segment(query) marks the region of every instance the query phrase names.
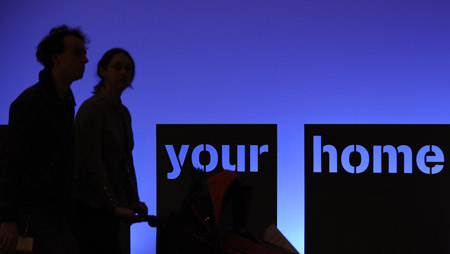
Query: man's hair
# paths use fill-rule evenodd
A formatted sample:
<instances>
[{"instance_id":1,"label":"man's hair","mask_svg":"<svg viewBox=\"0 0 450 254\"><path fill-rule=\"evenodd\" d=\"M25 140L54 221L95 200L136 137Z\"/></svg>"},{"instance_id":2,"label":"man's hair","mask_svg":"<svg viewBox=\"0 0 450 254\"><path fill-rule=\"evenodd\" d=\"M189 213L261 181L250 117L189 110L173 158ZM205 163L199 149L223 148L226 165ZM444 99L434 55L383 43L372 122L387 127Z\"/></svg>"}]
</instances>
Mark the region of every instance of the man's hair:
<instances>
[{"instance_id":1,"label":"man's hair","mask_svg":"<svg viewBox=\"0 0 450 254\"><path fill-rule=\"evenodd\" d=\"M45 68L51 69L53 67L52 54L59 54L63 53L64 49L64 37L71 35L75 36L82 40L86 45L87 41L86 36L82 33L80 29L75 28L71 28L66 25L60 25L62 26L52 28L47 36L41 41L37 47L36 55L37 61L44 65Z\"/></svg>"}]
</instances>

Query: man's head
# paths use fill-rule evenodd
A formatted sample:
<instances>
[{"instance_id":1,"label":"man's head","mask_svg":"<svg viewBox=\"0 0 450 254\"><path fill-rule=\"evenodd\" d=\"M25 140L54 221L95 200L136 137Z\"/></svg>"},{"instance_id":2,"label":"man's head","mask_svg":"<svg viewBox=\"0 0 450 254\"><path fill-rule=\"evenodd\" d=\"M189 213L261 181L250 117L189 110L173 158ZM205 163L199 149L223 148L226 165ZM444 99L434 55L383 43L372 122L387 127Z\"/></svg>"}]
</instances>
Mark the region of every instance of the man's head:
<instances>
[{"instance_id":1,"label":"man's head","mask_svg":"<svg viewBox=\"0 0 450 254\"><path fill-rule=\"evenodd\" d=\"M82 78L84 71L84 67L88 60L86 56L86 50L85 45L87 42L85 35L78 29L73 29L64 25L53 28L49 33L39 44L37 48L36 57L39 62L44 65L45 68L52 71L56 71L61 75L72 81Z\"/></svg>"}]
</instances>

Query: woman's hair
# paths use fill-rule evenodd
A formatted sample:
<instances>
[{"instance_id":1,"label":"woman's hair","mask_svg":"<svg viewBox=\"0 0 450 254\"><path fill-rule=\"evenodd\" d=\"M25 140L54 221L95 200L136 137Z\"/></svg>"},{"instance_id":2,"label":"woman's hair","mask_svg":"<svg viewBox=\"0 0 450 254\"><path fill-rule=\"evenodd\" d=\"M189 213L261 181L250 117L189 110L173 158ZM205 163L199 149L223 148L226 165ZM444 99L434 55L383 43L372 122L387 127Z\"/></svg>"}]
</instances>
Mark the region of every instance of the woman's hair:
<instances>
[{"instance_id":1,"label":"woman's hair","mask_svg":"<svg viewBox=\"0 0 450 254\"><path fill-rule=\"evenodd\" d=\"M128 56L131 61L132 65L131 76L131 80L133 80L135 75L135 64L133 59L129 53L125 50L121 48L114 48L109 50L104 54L100 60L97 65L97 74L100 79L100 81L96 86L95 84L93 93L96 94L100 89L100 88L104 86L104 81L100 74L101 70L106 70L112 59L115 55L120 53L125 55ZM130 86L131 88L131 83Z\"/></svg>"}]
</instances>

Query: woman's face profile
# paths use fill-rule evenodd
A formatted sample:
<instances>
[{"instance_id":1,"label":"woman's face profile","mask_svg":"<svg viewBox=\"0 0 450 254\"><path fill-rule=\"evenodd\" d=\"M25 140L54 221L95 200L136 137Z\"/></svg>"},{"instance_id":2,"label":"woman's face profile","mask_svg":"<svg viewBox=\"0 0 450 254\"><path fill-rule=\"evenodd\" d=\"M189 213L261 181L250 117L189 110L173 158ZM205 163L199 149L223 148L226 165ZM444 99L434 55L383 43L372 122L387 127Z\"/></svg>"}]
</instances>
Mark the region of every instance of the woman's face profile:
<instances>
[{"instance_id":1,"label":"woman's face profile","mask_svg":"<svg viewBox=\"0 0 450 254\"><path fill-rule=\"evenodd\" d=\"M124 90L131 85L132 78L133 66L131 59L126 55L122 53L116 53L113 57L105 70L103 68L101 71L101 75L104 81L105 86L107 90L111 89L121 93Z\"/></svg>"}]
</instances>

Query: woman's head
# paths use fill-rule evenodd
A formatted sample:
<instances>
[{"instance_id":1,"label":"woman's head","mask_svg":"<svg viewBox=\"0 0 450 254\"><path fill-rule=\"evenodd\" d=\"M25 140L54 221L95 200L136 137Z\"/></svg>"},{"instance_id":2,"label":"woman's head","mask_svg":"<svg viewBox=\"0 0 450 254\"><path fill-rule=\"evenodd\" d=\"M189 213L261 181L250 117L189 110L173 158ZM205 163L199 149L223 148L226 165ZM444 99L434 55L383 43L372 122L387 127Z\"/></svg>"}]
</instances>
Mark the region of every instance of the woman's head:
<instances>
[{"instance_id":1,"label":"woman's head","mask_svg":"<svg viewBox=\"0 0 450 254\"><path fill-rule=\"evenodd\" d=\"M107 51L103 56L98 63L97 68L97 74L100 78L100 82L94 87L94 93L97 93L102 86L108 89L113 89L121 92L127 88L127 87L131 87L131 83L134 78L135 74L135 64L130 54L126 50L119 48L114 48Z\"/></svg>"}]
</instances>

